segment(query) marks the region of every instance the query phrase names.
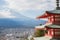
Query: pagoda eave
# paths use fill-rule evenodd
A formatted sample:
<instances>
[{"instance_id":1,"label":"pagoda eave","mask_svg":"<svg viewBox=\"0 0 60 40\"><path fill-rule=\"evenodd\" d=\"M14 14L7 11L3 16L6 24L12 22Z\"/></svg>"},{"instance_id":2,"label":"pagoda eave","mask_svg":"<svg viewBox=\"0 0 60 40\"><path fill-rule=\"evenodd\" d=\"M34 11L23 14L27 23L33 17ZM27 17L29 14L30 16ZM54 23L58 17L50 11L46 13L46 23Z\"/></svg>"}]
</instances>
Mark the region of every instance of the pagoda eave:
<instances>
[{"instance_id":1,"label":"pagoda eave","mask_svg":"<svg viewBox=\"0 0 60 40\"><path fill-rule=\"evenodd\" d=\"M48 18L46 17L52 16L48 13L43 14L42 16L38 16L37 19L44 18Z\"/></svg>"},{"instance_id":2,"label":"pagoda eave","mask_svg":"<svg viewBox=\"0 0 60 40\"><path fill-rule=\"evenodd\" d=\"M48 15L60 15L60 13L55 13L47 11L45 12L50 14Z\"/></svg>"}]
</instances>

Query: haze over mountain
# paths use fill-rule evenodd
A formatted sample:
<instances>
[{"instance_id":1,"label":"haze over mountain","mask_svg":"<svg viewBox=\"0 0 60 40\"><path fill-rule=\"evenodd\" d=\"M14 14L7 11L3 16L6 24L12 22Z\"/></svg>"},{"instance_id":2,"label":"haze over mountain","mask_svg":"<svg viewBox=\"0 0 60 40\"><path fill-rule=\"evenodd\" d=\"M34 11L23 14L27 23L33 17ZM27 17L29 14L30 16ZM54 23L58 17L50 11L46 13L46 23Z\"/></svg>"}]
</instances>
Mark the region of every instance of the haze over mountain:
<instances>
[{"instance_id":1,"label":"haze over mountain","mask_svg":"<svg viewBox=\"0 0 60 40\"><path fill-rule=\"evenodd\" d=\"M28 17L22 15L18 16L21 18L0 18L0 27L9 28L22 27L36 27L34 26L41 24L43 24L47 21L42 20L38 20L32 19Z\"/></svg>"}]
</instances>

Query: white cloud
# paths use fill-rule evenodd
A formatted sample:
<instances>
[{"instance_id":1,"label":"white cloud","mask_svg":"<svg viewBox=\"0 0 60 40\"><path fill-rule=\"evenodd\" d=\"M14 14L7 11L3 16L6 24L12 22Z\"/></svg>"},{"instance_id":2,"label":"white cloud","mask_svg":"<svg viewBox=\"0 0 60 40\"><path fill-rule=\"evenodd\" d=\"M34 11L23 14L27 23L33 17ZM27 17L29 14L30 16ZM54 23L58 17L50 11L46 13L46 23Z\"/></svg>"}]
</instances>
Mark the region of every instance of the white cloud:
<instances>
[{"instance_id":1,"label":"white cloud","mask_svg":"<svg viewBox=\"0 0 60 40\"><path fill-rule=\"evenodd\" d=\"M9 11L8 11L0 11L0 18L16 18L14 15L13 17Z\"/></svg>"},{"instance_id":2,"label":"white cloud","mask_svg":"<svg viewBox=\"0 0 60 40\"><path fill-rule=\"evenodd\" d=\"M26 11L27 12L27 10L38 10L42 11L43 9L43 11L50 10L54 9L56 5L55 6L56 1L54 0L4 0L8 3L7 7L13 9L18 10L16 11L21 12ZM30 12L31 15L26 15L30 13L20 13L21 14L25 16L25 15L29 17L31 16L32 18L32 15ZM33 15L37 15L35 13L36 11L33 13ZM40 12L39 14L41 14ZM34 17L35 17L36 16L34 16Z\"/></svg>"},{"instance_id":3,"label":"white cloud","mask_svg":"<svg viewBox=\"0 0 60 40\"><path fill-rule=\"evenodd\" d=\"M34 10L43 9L47 9L47 8L49 4L48 5L49 1L49 0L5 0L9 3L8 7L13 9L22 10L33 9ZM56 2L54 0L50 0L51 1L50 4L54 6L53 4ZM42 3L42 4L41 5L41 3Z\"/></svg>"}]
</instances>

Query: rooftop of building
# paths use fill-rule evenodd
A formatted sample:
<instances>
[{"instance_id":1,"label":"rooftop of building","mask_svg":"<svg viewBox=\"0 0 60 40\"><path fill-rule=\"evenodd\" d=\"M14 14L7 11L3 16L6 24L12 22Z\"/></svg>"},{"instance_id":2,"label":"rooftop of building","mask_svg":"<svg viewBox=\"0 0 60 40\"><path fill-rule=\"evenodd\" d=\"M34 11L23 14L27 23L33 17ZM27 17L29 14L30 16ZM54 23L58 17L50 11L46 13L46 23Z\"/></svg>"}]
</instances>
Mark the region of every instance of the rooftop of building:
<instances>
[{"instance_id":1,"label":"rooftop of building","mask_svg":"<svg viewBox=\"0 0 60 40\"><path fill-rule=\"evenodd\" d=\"M41 28L41 29L46 27L53 28L59 28L60 30L60 25L48 23L45 24L40 26L35 26L35 28Z\"/></svg>"},{"instance_id":2,"label":"rooftop of building","mask_svg":"<svg viewBox=\"0 0 60 40\"><path fill-rule=\"evenodd\" d=\"M47 12L55 14L60 14L60 8L59 10L55 9L54 10L48 11Z\"/></svg>"},{"instance_id":3,"label":"rooftop of building","mask_svg":"<svg viewBox=\"0 0 60 40\"><path fill-rule=\"evenodd\" d=\"M52 24L48 25L47 26L47 27L52 28L60 28L60 25Z\"/></svg>"}]
</instances>

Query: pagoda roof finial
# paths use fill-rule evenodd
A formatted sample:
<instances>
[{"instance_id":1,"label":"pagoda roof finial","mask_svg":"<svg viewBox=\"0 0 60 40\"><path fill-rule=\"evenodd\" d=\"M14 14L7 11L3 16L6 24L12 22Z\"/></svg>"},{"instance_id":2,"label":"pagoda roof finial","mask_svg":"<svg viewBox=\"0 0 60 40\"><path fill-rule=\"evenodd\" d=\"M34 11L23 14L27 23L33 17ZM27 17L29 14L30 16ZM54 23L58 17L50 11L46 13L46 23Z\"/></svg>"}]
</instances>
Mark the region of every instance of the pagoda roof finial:
<instances>
[{"instance_id":1,"label":"pagoda roof finial","mask_svg":"<svg viewBox=\"0 0 60 40\"><path fill-rule=\"evenodd\" d=\"M59 10L60 10L59 4L59 0L56 0L56 7L57 5L56 9Z\"/></svg>"}]
</instances>

